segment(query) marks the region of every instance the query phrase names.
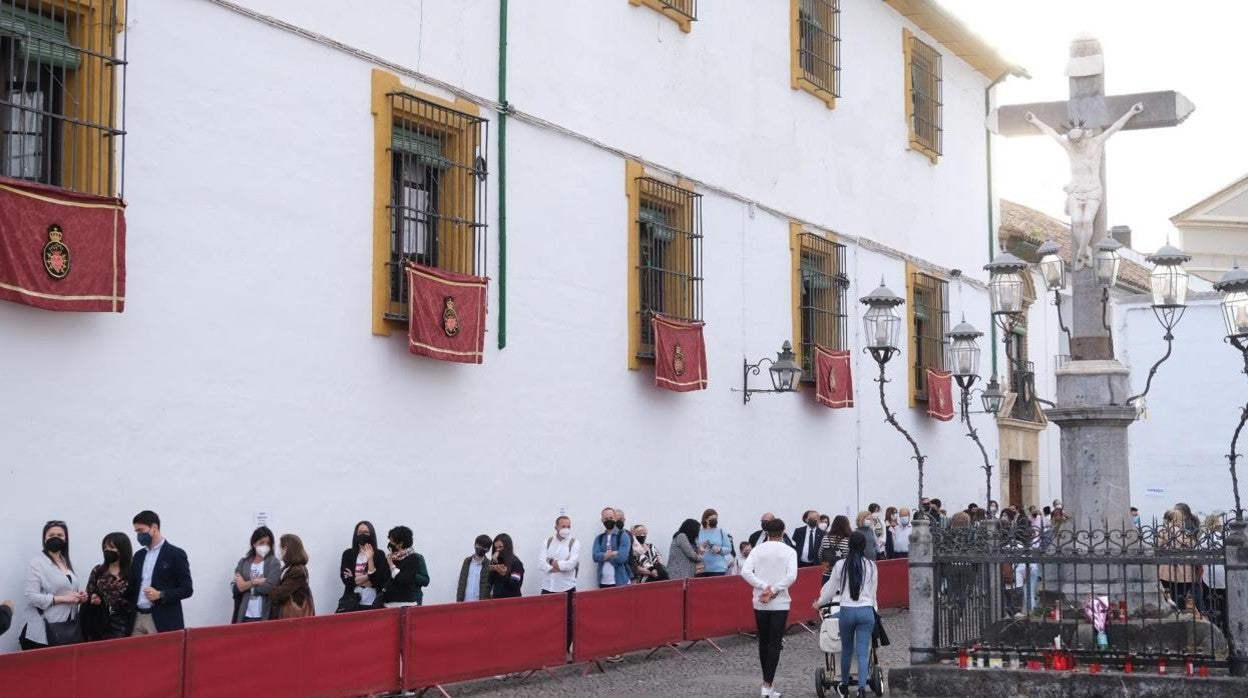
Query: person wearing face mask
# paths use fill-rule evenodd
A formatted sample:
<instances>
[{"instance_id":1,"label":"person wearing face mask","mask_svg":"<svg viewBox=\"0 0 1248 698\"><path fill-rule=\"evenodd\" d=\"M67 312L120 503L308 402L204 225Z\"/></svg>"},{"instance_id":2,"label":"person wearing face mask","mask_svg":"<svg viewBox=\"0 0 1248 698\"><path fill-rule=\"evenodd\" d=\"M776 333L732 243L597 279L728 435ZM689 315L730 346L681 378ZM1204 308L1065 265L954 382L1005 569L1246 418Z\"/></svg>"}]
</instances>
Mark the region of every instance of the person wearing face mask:
<instances>
[{"instance_id":1,"label":"person wearing face mask","mask_svg":"<svg viewBox=\"0 0 1248 698\"><path fill-rule=\"evenodd\" d=\"M250 548L237 564L231 585L234 601L233 623L256 622L270 618L270 600L267 596L281 580L281 564L274 553L273 547L274 535L266 525L254 529L250 539Z\"/></svg>"},{"instance_id":2,"label":"person wearing face mask","mask_svg":"<svg viewBox=\"0 0 1248 698\"><path fill-rule=\"evenodd\" d=\"M519 557L514 554L514 546L511 537L505 533L500 533L492 540L493 552L490 562L491 598L510 598L522 596L522 587L524 576L524 566Z\"/></svg>"},{"instance_id":3,"label":"person wearing face mask","mask_svg":"<svg viewBox=\"0 0 1248 698\"><path fill-rule=\"evenodd\" d=\"M376 608L381 605L379 593L391 579L390 567L382 550L377 547L377 540L374 525L368 521L359 521L355 527L351 547L345 550L341 556L340 573L344 589L336 612L342 613Z\"/></svg>"},{"instance_id":4,"label":"person wearing face mask","mask_svg":"<svg viewBox=\"0 0 1248 698\"><path fill-rule=\"evenodd\" d=\"M883 559L895 557L894 540L893 542L892 530L898 521L898 508L891 506L886 509L884 518L885 534L885 545Z\"/></svg>"},{"instance_id":5,"label":"person wearing face mask","mask_svg":"<svg viewBox=\"0 0 1248 698\"><path fill-rule=\"evenodd\" d=\"M570 653L573 640L573 596L576 590L580 551L580 544L573 536L571 519L567 516L559 516L555 521L555 534L547 538L540 554L538 565L543 575L540 595L565 594L567 603L566 645Z\"/></svg>"},{"instance_id":6,"label":"person wearing face mask","mask_svg":"<svg viewBox=\"0 0 1248 698\"><path fill-rule=\"evenodd\" d=\"M419 607L423 602L423 588L429 586L430 580L424 556L414 551L414 536L412 530L405 526L396 526L388 532L386 561L391 573L391 580L386 584L382 593L382 601L385 607L390 608L415 605Z\"/></svg>"},{"instance_id":7,"label":"person wearing face mask","mask_svg":"<svg viewBox=\"0 0 1248 698\"><path fill-rule=\"evenodd\" d=\"M701 548L697 546L697 538L700 528L699 523L693 519L686 519L673 536L668 555L668 572L671 579L685 579L694 577L698 567L702 564L703 554Z\"/></svg>"},{"instance_id":8,"label":"person wearing face mask","mask_svg":"<svg viewBox=\"0 0 1248 698\"><path fill-rule=\"evenodd\" d=\"M728 570L730 559L735 557L735 546L730 536L718 527L719 518L717 512L713 509L708 508L702 513L702 528L698 536L699 547L703 550L704 571L694 576L701 577L724 576Z\"/></svg>"},{"instance_id":9,"label":"person wearing face mask","mask_svg":"<svg viewBox=\"0 0 1248 698\"><path fill-rule=\"evenodd\" d=\"M628 585L631 581L631 568L628 562L631 556L632 538L630 534L617 528L616 511L608 506L602 510L602 520L604 532L595 537L592 552L593 561L598 564L598 582L600 588L609 588Z\"/></svg>"},{"instance_id":10,"label":"person wearing face mask","mask_svg":"<svg viewBox=\"0 0 1248 698\"><path fill-rule=\"evenodd\" d=\"M132 559L132 549L128 536L120 531L106 535L102 542L103 563L94 567L90 573L85 591L89 599L82 612L84 641L94 641L124 637L131 607L128 595L129 571Z\"/></svg>"},{"instance_id":11,"label":"person wearing face mask","mask_svg":"<svg viewBox=\"0 0 1248 698\"><path fill-rule=\"evenodd\" d=\"M24 651L81 640L62 638L63 642L49 636L48 624L61 624L76 618L78 606L87 599L75 574L69 556L68 526L63 521L53 520L44 525L41 537L43 551L30 562L25 581L25 596L28 606L25 625L19 637L19 644Z\"/></svg>"},{"instance_id":12,"label":"person wearing face mask","mask_svg":"<svg viewBox=\"0 0 1248 698\"><path fill-rule=\"evenodd\" d=\"M987 516L995 518L999 515L1000 510L999 503L995 500L989 500L987 506Z\"/></svg>"},{"instance_id":13,"label":"person wearing face mask","mask_svg":"<svg viewBox=\"0 0 1248 698\"><path fill-rule=\"evenodd\" d=\"M1139 512L1138 508L1133 506L1130 508L1130 512L1133 524L1137 529L1141 527L1141 521Z\"/></svg>"},{"instance_id":14,"label":"person wearing face mask","mask_svg":"<svg viewBox=\"0 0 1248 698\"><path fill-rule=\"evenodd\" d=\"M634 559L634 583L641 583L655 581L663 581L669 579L668 572L662 561L661 554L652 542L648 542L648 530L646 526L639 524L632 528Z\"/></svg>"},{"instance_id":15,"label":"person wearing face mask","mask_svg":"<svg viewBox=\"0 0 1248 698\"><path fill-rule=\"evenodd\" d=\"M280 539L280 557L283 567L280 583L269 593L270 607L270 618L275 619L284 619L314 616L316 612L307 569L309 558L301 538L294 534L284 534Z\"/></svg>"},{"instance_id":16,"label":"person wearing face mask","mask_svg":"<svg viewBox=\"0 0 1248 698\"><path fill-rule=\"evenodd\" d=\"M868 511L870 515L869 523L875 536L876 555L873 559L878 559L884 557L886 543L886 527L885 522L881 520L881 506L877 503L869 503Z\"/></svg>"},{"instance_id":17,"label":"person wearing face mask","mask_svg":"<svg viewBox=\"0 0 1248 698\"><path fill-rule=\"evenodd\" d=\"M825 532L818 527L819 521L818 511L808 510L802 515L802 520L805 525L794 531L793 542L798 555L798 566L804 568L819 565L819 552Z\"/></svg>"},{"instance_id":18,"label":"person wearing face mask","mask_svg":"<svg viewBox=\"0 0 1248 698\"><path fill-rule=\"evenodd\" d=\"M492 543L488 535L482 534L477 536L474 542L474 554L465 558L462 563L457 587L456 602L485 600L490 598L490 589L489 570L486 566Z\"/></svg>"},{"instance_id":19,"label":"person wearing face mask","mask_svg":"<svg viewBox=\"0 0 1248 698\"><path fill-rule=\"evenodd\" d=\"M760 529L751 534L747 539L752 548L758 546L760 542L766 540L766 534L764 530L767 527L767 523L775 519L775 515L770 512L766 512L760 518ZM782 542L797 550L796 544L789 537L786 532L782 538ZM822 520L826 519L826 515L820 519ZM826 534L827 528L823 528Z\"/></svg>"},{"instance_id":20,"label":"person wearing face mask","mask_svg":"<svg viewBox=\"0 0 1248 698\"><path fill-rule=\"evenodd\" d=\"M892 551L889 557L908 558L910 535L913 530L911 519L911 511L907 508L901 508L897 513L896 523L890 527L890 535L892 543Z\"/></svg>"},{"instance_id":21,"label":"person wearing face mask","mask_svg":"<svg viewBox=\"0 0 1248 698\"><path fill-rule=\"evenodd\" d=\"M193 595L193 585L187 553L169 542L163 536L160 517L153 511L145 510L135 516L132 522L140 548L132 559L128 595L134 603L135 614L128 635L135 636L183 630L185 626L181 602Z\"/></svg>"}]
</instances>

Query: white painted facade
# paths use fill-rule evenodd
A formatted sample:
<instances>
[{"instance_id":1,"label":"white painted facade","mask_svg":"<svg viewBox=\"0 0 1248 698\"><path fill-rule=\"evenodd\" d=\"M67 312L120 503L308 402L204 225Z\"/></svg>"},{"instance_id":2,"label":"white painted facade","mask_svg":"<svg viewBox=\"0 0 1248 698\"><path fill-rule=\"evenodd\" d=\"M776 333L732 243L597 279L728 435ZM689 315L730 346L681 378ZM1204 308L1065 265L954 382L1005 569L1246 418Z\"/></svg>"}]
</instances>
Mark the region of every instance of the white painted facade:
<instances>
[{"instance_id":1,"label":"white painted facade","mask_svg":"<svg viewBox=\"0 0 1248 698\"><path fill-rule=\"evenodd\" d=\"M620 506L664 548L681 520L714 506L727 530L742 541L769 509L794 525L805 508L853 514L870 502L913 506L917 481L909 446L882 418L872 362L861 349L861 298L883 279L900 295L906 292L904 251L923 267L964 270L971 280L949 287L952 322L963 314L987 331L988 303L983 283L989 222L983 113L987 79L928 38L944 55L944 154L937 165L905 147L902 27L924 34L879 0L843 1L842 96L835 109L789 86L789 3L705 3L691 33L650 9L620 1L512 3L508 97L518 110L567 132L519 116L509 121L507 348L497 349L498 285L492 281L484 365L450 365L409 355L403 336L370 334L373 156L369 53L478 97L489 120L489 276L498 280L496 67L497 2L374 2L365 14L332 1L248 0L242 5L360 50L334 48L206 0L130 2L126 164L128 303L123 315L56 313L0 303L1 403L7 525L0 527L0 598L21 599L22 575L46 519L69 521L74 563L84 575L98 560L98 541L147 507L162 515L166 536L189 553L197 592L185 605L188 625L220 624L229 618L231 573L261 510L277 533L297 532L308 546L318 606L328 613L341 590L335 567L357 520L412 527L433 577L426 603L452 600L459 566L478 533L510 532L530 571L525 593L537 592L536 551L565 507L581 540L590 541L602 506ZM651 370L627 371L626 153L693 180L703 195L704 300L711 389L678 395L654 388ZM855 409L826 410L810 395L762 395L741 403L741 360L771 356L792 334L789 216L840 234L848 247L850 346L854 351ZM940 423L907 406L908 351L889 365L888 402L928 455L926 487L951 509L983 500L979 453L957 422ZM445 98L448 91L405 74L406 85ZM991 456L997 435L981 414L980 431ZM586 544L580 584L595 583ZM0 647L16 647L16 628Z\"/></svg>"},{"instance_id":2,"label":"white painted facade","mask_svg":"<svg viewBox=\"0 0 1248 698\"><path fill-rule=\"evenodd\" d=\"M1182 248L1194 257L1187 266L1190 272L1212 282L1218 281L1233 265L1243 265L1248 257L1248 176L1244 176L1173 217L1171 221L1180 230Z\"/></svg>"}]
</instances>

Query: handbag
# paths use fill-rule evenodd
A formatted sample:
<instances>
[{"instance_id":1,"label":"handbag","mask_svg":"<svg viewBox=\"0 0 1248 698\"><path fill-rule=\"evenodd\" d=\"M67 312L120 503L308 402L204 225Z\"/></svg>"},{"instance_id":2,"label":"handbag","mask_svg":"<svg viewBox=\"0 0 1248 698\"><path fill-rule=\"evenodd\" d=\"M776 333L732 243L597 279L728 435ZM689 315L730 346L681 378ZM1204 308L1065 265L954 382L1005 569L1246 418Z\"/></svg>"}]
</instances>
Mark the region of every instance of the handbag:
<instances>
[{"instance_id":1,"label":"handbag","mask_svg":"<svg viewBox=\"0 0 1248 698\"><path fill-rule=\"evenodd\" d=\"M706 567L705 563L699 560L699 561L695 563L694 569L695 575L702 574L705 572Z\"/></svg>"},{"instance_id":2,"label":"handbag","mask_svg":"<svg viewBox=\"0 0 1248 698\"><path fill-rule=\"evenodd\" d=\"M315 607L310 592L307 592L303 603L296 602L294 595L281 605L279 618L285 619L309 617L315 615ZM358 607L358 597L355 597L357 600Z\"/></svg>"},{"instance_id":3,"label":"handbag","mask_svg":"<svg viewBox=\"0 0 1248 698\"><path fill-rule=\"evenodd\" d=\"M670 579L670 574L667 568L661 563L656 562L653 567L653 569L656 573L655 581L666 581Z\"/></svg>"},{"instance_id":4,"label":"handbag","mask_svg":"<svg viewBox=\"0 0 1248 698\"><path fill-rule=\"evenodd\" d=\"M346 613L358 611L362 609L360 598L357 593L352 592L339 599L338 605L335 613Z\"/></svg>"},{"instance_id":5,"label":"handbag","mask_svg":"<svg viewBox=\"0 0 1248 698\"><path fill-rule=\"evenodd\" d=\"M60 646L78 643L82 642L82 633L79 616L76 607L71 612L70 618L64 621L48 621L40 609L39 614L44 619L47 646Z\"/></svg>"}]
</instances>

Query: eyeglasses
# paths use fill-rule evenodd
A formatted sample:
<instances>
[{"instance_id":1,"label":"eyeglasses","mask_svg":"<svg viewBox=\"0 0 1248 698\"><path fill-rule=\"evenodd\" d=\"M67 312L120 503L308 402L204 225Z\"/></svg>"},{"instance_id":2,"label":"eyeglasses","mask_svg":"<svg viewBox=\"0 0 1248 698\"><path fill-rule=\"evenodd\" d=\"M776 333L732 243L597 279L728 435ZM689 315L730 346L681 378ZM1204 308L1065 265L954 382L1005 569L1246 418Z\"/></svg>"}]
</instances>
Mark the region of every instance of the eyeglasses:
<instances>
[{"instance_id":1,"label":"eyeglasses","mask_svg":"<svg viewBox=\"0 0 1248 698\"><path fill-rule=\"evenodd\" d=\"M64 521L58 520L51 520L45 523L45 527L49 527L56 526L64 527L67 525Z\"/></svg>"}]
</instances>

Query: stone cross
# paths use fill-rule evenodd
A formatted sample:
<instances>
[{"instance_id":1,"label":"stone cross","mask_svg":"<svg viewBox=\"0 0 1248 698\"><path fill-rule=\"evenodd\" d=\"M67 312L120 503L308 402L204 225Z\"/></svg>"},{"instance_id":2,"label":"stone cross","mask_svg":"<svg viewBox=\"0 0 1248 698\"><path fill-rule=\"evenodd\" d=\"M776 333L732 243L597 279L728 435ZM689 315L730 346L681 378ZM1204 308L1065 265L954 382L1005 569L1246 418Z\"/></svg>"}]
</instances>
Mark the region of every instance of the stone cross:
<instances>
[{"instance_id":1,"label":"stone cross","mask_svg":"<svg viewBox=\"0 0 1248 698\"><path fill-rule=\"evenodd\" d=\"M1080 35L1072 42L1067 70L1070 98L1063 101L1004 106L991 112L988 118L988 127L992 132L1005 136L1040 135L1043 131L1027 119L1028 114L1034 114L1036 120L1049 125L1058 133L1064 134L1074 127L1100 134L1107 129L1137 130L1177 126L1194 110L1193 104L1175 90L1111 96L1104 95L1104 62L1100 42L1088 35ZM1071 354L1076 359L1113 359L1110 331L1104 328L1100 294L1090 267L1075 270L1074 279ZM1101 198L1088 245L1093 245L1107 235L1105 195L1105 169L1103 155L1100 164ZM1135 111L1136 105L1142 105L1142 111ZM1133 114L1123 122L1123 116Z\"/></svg>"}]
</instances>

